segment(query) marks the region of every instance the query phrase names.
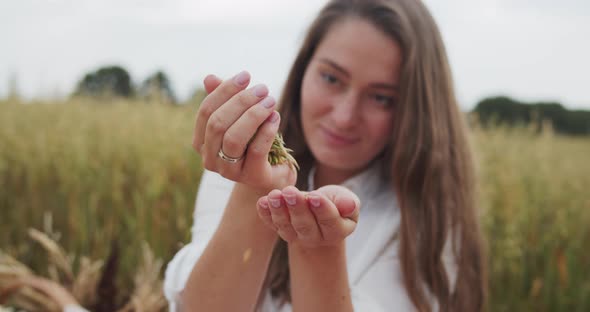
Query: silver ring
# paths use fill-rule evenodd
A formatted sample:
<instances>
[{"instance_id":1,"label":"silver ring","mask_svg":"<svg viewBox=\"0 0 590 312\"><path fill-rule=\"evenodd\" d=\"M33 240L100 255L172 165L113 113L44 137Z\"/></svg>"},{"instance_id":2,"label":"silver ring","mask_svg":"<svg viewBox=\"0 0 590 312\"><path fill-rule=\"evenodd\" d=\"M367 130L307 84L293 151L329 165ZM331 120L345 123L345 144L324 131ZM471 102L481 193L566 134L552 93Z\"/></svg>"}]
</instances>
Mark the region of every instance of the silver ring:
<instances>
[{"instance_id":1,"label":"silver ring","mask_svg":"<svg viewBox=\"0 0 590 312\"><path fill-rule=\"evenodd\" d=\"M243 159L245 154L245 153L239 157L237 158L230 157L225 154L224 153L221 148L218 153L218 155L221 159L230 163L236 163Z\"/></svg>"}]
</instances>

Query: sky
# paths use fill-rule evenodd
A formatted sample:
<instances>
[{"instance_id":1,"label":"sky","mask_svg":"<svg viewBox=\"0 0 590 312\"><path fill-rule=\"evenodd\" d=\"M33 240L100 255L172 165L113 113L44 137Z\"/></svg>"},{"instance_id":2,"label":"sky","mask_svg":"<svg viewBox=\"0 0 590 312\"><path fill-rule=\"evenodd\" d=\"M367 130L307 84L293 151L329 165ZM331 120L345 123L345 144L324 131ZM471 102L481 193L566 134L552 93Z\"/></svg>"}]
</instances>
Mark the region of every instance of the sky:
<instances>
[{"instance_id":1,"label":"sky","mask_svg":"<svg viewBox=\"0 0 590 312\"><path fill-rule=\"evenodd\" d=\"M242 70L248 70L252 75L253 83L266 83L272 94L278 97L285 78L308 25L326 1L321 0L34 0L0 0L0 98L7 95L12 81L16 81L18 92L28 98L63 96L69 94L85 73L107 65L121 65L129 71L135 83L140 83L154 71L163 70L170 78L176 93L181 99L186 98L197 88L202 87L202 79L210 72L224 78L230 77ZM557 101L571 109L590 109L590 0L424 0L436 20L443 35L450 61L460 106L465 110L473 108L479 100L489 96L506 95L522 101Z\"/></svg>"}]
</instances>

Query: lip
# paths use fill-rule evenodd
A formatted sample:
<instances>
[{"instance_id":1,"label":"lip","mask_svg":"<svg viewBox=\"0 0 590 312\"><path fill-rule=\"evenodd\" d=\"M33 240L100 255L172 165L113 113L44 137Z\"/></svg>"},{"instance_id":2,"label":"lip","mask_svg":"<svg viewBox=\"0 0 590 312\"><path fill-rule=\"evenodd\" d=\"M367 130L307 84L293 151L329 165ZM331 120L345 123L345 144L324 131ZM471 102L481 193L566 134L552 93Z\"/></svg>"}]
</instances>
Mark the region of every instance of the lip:
<instances>
[{"instance_id":1,"label":"lip","mask_svg":"<svg viewBox=\"0 0 590 312\"><path fill-rule=\"evenodd\" d=\"M339 146L346 146L354 144L361 140L359 139L361 138L357 138L345 136L338 134L327 128L322 126L320 126L320 128L324 134L326 139L327 140L329 144Z\"/></svg>"}]
</instances>

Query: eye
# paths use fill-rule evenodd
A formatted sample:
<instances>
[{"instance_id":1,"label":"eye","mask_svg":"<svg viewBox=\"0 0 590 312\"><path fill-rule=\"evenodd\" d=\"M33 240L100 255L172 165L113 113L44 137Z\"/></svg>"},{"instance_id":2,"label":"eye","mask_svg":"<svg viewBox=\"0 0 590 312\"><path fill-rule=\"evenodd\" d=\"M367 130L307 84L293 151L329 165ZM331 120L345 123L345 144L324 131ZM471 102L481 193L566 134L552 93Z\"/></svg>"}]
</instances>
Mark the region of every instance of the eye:
<instances>
[{"instance_id":1,"label":"eye","mask_svg":"<svg viewBox=\"0 0 590 312\"><path fill-rule=\"evenodd\" d=\"M321 72L320 74L322 79L327 83L331 85L335 85L335 84L339 83L339 80L333 75L325 72Z\"/></svg>"},{"instance_id":2,"label":"eye","mask_svg":"<svg viewBox=\"0 0 590 312\"><path fill-rule=\"evenodd\" d=\"M393 106L395 103L395 97L381 94L372 94L370 97L374 102L380 105L385 108L389 108Z\"/></svg>"}]
</instances>

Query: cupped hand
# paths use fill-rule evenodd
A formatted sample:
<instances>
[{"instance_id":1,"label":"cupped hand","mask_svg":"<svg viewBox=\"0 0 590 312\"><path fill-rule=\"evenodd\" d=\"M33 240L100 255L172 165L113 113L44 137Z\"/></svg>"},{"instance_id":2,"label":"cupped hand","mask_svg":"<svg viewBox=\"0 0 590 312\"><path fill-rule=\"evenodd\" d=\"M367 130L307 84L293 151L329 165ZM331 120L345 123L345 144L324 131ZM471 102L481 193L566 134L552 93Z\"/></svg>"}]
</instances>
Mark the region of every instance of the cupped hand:
<instances>
[{"instance_id":1,"label":"cupped hand","mask_svg":"<svg viewBox=\"0 0 590 312\"><path fill-rule=\"evenodd\" d=\"M263 83L247 89L250 82L250 74L244 71L232 78L224 81L213 75L207 76L204 81L206 90L208 94L201 104L197 114L193 143L194 149L201 154L204 168L218 173L228 179L248 185L265 193L274 188L280 188L296 183L296 173L287 165L281 165L271 166L267 159L271 147L280 123L280 115L274 109L276 102L274 98L268 95L268 89ZM229 162L218 156L221 150L227 157L241 159L235 162Z\"/></svg>"},{"instance_id":2,"label":"cupped hand","mask_svg":"<svg viewBox=\"0 0 590 312\"><path fill-rule=\"evenodd\" d=\"M359 215L360 200L353 192L344 187L335 185L329 185L308 193L300 191L295 186L288 186L282 190L273 190L266 196L261 197L257 203L258 214L262 221L269 227L277 232L281 238L291 244L298 244L302 246L312 248L339 244L355 230Z\"/></svg>"}]
</instances>

